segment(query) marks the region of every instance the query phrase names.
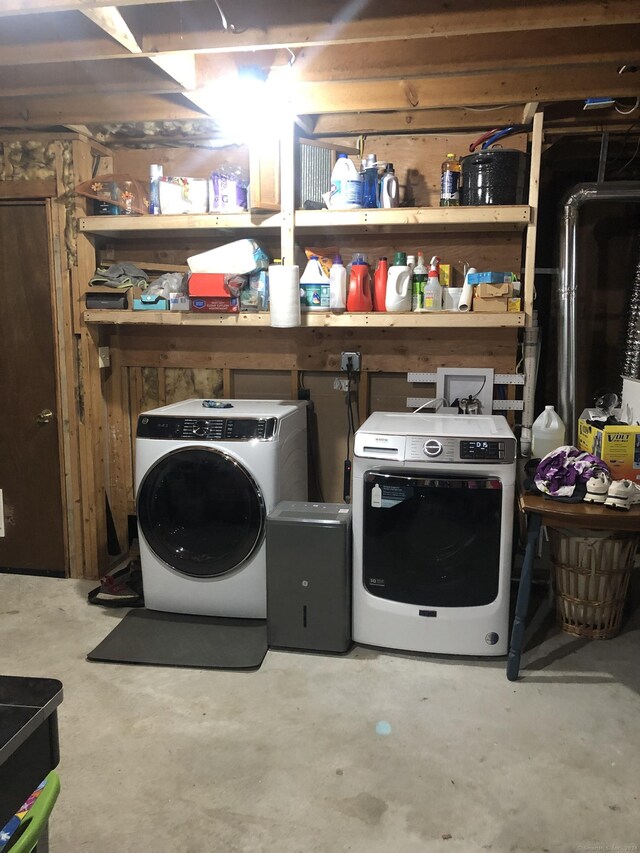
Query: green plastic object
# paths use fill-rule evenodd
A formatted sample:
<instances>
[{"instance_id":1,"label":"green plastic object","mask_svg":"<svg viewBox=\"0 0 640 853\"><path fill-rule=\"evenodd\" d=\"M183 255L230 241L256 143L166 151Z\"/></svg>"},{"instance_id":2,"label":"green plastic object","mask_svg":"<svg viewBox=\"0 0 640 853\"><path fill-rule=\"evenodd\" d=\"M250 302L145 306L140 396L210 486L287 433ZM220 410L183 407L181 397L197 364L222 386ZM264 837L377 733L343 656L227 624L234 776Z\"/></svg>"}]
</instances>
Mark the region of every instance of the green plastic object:
<instances>
[{"instance_id":1,"label":"green plastic object","mask_svg":"<svg viewBox=\"0 0 640 853\"><path fill-rule=\"evenodd\" d=\"M20 833L15 842L10 842L7 848L7 853L32 853L35 849L48 821L59 794L60 788L60 780L58 775L55 771L51 771L46 778L47 783L43 788L34 804L24 818L16 834Z\"/></svg>"}]
</instances>

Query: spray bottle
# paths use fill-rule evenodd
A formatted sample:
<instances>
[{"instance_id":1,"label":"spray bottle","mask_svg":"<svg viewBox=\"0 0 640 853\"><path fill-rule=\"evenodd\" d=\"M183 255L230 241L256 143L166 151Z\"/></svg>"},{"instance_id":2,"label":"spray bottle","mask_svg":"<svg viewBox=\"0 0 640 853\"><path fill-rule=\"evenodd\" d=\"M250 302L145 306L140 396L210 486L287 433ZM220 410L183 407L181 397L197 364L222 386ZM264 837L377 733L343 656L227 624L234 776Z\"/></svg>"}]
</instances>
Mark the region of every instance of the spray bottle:
<instances>
[{"instance_id":1,"label":"spray bottle","mask_svg":"<svg viewBox=\"0 0 640 853\"><path fill-rule=\"evenodd\" d=\"M435 255L431 260L427 281L424 287L423 296L423 309L429 311L438 311L442 310L442 288L439 279L438 264L439 266L439 258Z\"/></svg>"}]
</instances>

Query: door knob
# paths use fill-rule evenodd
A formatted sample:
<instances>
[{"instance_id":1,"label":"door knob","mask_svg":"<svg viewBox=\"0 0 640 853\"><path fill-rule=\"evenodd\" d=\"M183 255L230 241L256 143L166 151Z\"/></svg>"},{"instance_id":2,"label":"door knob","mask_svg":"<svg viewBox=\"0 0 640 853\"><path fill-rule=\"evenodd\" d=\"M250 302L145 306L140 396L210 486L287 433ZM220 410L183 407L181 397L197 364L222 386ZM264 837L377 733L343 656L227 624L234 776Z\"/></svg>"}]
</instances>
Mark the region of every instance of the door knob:
<instances>
[{"instance_id":1,"label":"door knob","mask_svg":"<svg viewBox=\"0 0 640 853\"><path fill-rule=\"evenodd\" d=\"M49 409L43 409L39 414L36 419L37 423L44 424L48 424L53 420L54 416L53 412Z\"/></svg>"}]
</instances>

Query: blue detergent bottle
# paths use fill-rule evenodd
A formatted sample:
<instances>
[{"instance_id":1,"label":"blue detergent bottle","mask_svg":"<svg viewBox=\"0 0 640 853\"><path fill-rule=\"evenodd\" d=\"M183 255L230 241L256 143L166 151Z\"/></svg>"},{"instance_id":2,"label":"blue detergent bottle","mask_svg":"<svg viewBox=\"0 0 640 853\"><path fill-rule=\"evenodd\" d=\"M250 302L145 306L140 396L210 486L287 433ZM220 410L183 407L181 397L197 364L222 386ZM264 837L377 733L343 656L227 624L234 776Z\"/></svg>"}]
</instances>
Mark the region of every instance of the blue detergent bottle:
<instances>
[{"instance_id":1,"label":"blue detergent bottle","mask_svg":"<svg viewBox=\"0 0 640 853\"><path fill-rule=\"evenodd\" d=\"M368 208L376 208L378 205L378 174L377 159L375 154L369 154L363 164L363 207Z\"/></svg>"}]
</instances>

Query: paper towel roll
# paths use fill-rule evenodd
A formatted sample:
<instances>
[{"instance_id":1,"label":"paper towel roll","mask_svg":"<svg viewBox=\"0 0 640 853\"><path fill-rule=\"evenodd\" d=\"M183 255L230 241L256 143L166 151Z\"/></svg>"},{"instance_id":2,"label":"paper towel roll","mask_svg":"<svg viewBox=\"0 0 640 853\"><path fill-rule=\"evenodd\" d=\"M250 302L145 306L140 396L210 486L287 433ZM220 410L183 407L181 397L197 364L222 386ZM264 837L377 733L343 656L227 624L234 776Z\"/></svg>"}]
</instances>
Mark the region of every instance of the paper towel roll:
<instances>
[{"instance_id":1,"label":"paper towel roll","mask_svg":"<svg viewBox=\"0 0 640 853\"><path fill-rule=\"evenodd\" d=\"M470 267L466 274L458 308L459 312L468 312L471 308L473 299L474 287L468 283L468 278L469 274L477 272L476 268Z\"/></svg>"},{"instance_id":2,"label":"paper towel roll","mask_svg":"<svg viewBox=\"0 0 640 853\"><path fill-rule=\"evenodd\" d=\"M301 326L301 312L299 274L299 267L295 265L269 265L269 274L270 318L272 327L286 328Z\"/></svg>"}]
</instances>

